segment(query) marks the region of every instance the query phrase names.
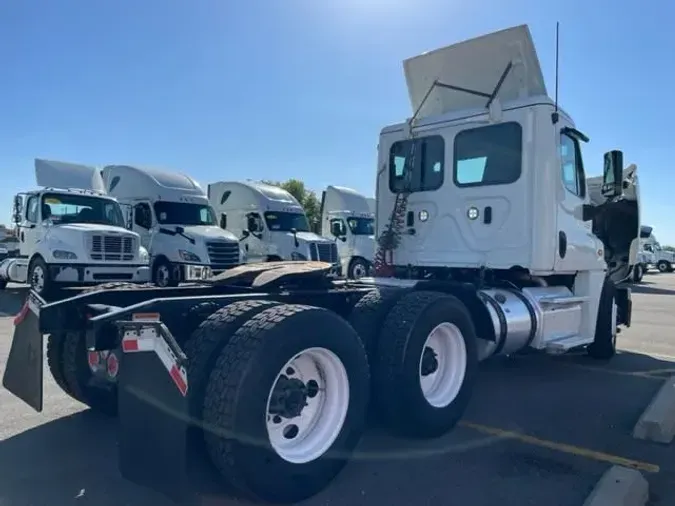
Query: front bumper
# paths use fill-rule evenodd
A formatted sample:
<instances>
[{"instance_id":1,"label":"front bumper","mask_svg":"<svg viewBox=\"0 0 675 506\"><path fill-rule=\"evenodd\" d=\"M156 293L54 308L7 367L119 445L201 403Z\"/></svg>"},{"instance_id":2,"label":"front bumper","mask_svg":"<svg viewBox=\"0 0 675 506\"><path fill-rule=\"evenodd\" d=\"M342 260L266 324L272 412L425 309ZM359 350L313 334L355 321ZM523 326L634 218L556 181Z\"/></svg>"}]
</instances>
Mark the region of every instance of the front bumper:
<instances>
[{"instance_id":1,"label":"front bumper","mask_svg":"<svg viewBox=\"0 0 675 506\"><path fill-rule=\"evenodd\" d=\"M49 264L49 269L50 277L54 282L72 285L80 285L95 284L119 281L125 281L135 283L145 283L150 281L150 267L146 264L127 265L125 264Z\"/></svg>"}]
</instances>

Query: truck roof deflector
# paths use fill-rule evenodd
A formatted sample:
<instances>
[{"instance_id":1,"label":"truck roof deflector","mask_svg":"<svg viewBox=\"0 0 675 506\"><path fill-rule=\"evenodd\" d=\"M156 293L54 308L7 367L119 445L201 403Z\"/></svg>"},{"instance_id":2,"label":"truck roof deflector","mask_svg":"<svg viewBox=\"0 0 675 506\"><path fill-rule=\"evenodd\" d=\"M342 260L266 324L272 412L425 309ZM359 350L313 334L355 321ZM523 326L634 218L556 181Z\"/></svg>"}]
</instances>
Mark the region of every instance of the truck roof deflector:
<instances>
[{"instance_id":1,"label":"truck roof deflector","mask_svg":"<svg viewBox=\"0 0 675 506\"><path fill-rule=\"evenodd\" d=\"M438 115L453 111L488 107L498 92L502 102L537 96L548 96L536 51L527 25L521 25L425 53L405 60L403 64L412 110L417 112L416 118ZM485 92L493 87L493 93ZM484 99L490 100L487 105Z\"/></svg>"}]
</instances>

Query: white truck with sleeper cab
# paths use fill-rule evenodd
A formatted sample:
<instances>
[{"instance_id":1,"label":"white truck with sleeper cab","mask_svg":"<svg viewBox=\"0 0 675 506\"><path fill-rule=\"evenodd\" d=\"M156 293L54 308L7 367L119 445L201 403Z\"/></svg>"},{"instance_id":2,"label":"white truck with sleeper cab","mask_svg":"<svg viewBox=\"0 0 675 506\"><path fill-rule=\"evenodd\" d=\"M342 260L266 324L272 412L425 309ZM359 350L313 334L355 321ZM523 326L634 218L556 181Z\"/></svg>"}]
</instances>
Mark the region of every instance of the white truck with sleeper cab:
<instances>
[{"instance_id":1,"label":"white truck with sleeper cab","mask_svg":"<svg viewBox=\"0 0 675 506\"><path fill-rule=\"evenodd\" d=\"M296 199L284 189L260 182L250 181L233 182L216 182L208 185L208 195L212 206L216 210L221 227L230 231L240 238L248 262L316 260L330 263L337 266L339 261L338 250L334 242L312 232L304 210Z\"/></svg>"},{"instance_id":2,"label":"white truck with sleeper cab","mask_svg":"<svg viewBox=\"0 0 675 506\"><path fill-rule=\"evenodd\" d=\"M99 353L122 350L124 358L114 370L119 385L80 396L91 407L104 400L110 414L119 413L119 464L122 476L183 501L196 496L189 480L190 459L205 456L238 494L276 503L296 503L323 490L347 463L366 426L370 408L385 427L408 438L436 438L454 428L472 397L481 359L531 348L554 354L581 347L594 359L607 360L615 354L617 327L631 324L631 290L626 283L636 260L640 220L637 176L625 181L621 151L607 152L598 203L592 202L584 171L582 144L589 140L548 96L528 27L519 26L424 54L403 62L414 114L410 120L381 130L376 180L378 250L375 257L376 276L347 281L329 276L330 263L307 261L248 264L229 270L213 283L169 289L100 291L46 305L33 293L16 329L2 385L38 410L42 409L41 355L43 335L49 335L50 350L65 350L50 362L55 379L75 349ZM247 207L262 224L265 213L282 212L252 200ZM215 204L226 202L240 186L209 192ZM77 399L78 393L65 381L62 388ZM246 207L232 218L246 221ZM205 452L190 452L193 443L205 448ZM271 229L280 216L264 222ZM251 233L262 230L256 225L245 228Z\"/></svg>"},{"instance_id":3,"label":"white truck with sleeper cab","mask_svg":"<svg viewBox=\"0 0 675 506\"><path fill-rule=\"evenodd\" d=\"M176 286L180 283L207 279L243 262L243 255L238 239L231 233L220 228L204 191L194 179L181 173L124 165L110 165L103 168L102 173L107 191L130 210L129 228L139 234L143 245L148 249L151 259L151 276L154 283L159 287Z\"/></svg>"},{"instance_id":4,"label":"white truck with sleeper cab","mask_svg":"<svg viewBox=\"0 0 675 506\"><path fill-rule=\"evenodd\" d=\"M321 203L321 218L320 229L321 235L336 242L341 265L341 273L351 279L357 279L370 274L375 251L375 242L374 235L375 217L368 198L349 188L330 185L323 191Z\"/></svg>"},{"instance_id":5,"label":"white truck with sleeper cab","mask_svg":"<svg viewBox=\"0 0 675 506\"><path fill-rule=\"evenodd\" d=\"M0 288L4 288L8 282L28 283L35 292L49 297L58 287L82 285L119 281L144 283L149 279L148 252L141 246L138 235L125 229L123 213L118 202L105 193L100 175L94 167L69 163L35 159L36 183L41 189L15 195L13 216L19 242L19 254L0 263Z\"/></svg>"}]
</instances>

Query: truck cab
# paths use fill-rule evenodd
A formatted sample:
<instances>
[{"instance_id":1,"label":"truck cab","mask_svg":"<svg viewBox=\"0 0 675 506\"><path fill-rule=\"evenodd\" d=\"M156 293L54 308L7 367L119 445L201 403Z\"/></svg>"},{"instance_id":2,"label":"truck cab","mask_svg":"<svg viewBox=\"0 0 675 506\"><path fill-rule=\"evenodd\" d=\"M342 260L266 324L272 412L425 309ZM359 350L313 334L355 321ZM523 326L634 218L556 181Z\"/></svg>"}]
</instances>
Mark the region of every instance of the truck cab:
<instances>
[{"instance_id":1,"label":"truck cab","mask_svg":"<svg viewBox=\"0 0 675 506\"><path fill-rule=\"evenodd\" d=\"M653 227L644 225L641 228L640 242L642 251L642 255L649 257L652 266L656 267L660 273L673 272L675 264L675 252L663 249L653 232Z\"/></svg>"},{"instance_id":2,"label":"truck cab","mask_svg":"<svg viewBox=\"0 0 675 506\"><path fill-rule=\"evenodd\" d=\"M195 180L184 174L126 165L110 165L103 168L102 173L108 193L116 197L128 209L128 227L140 235L141 241L150 253L152 281L159 287L176 286L180 283L207 279L243 262L243 254L236 236L218 226L215 214L202 188Z\"/></svg>"},{"instance_id":3,"label":"truck cab","mask_svg":"<svg viewBox=\"0 0 675 506\"><path fill-rule=\"evenodd\" d=\"M44 188L19 194L14 199L13 220L16 226L19 243L18 257L7 259L0 264L0 285L3 289L8 282L27 283L39 294L47 295L60 285L72 286L103 283L112 281L145 282L149 280L148 253L142 246L138 234L126 230L122 211L118 201L104 193L102 182L95 168L82 165L35 159L36 183Z\"/></svg>"},{"instance_id":4,"label":"truck cab","mask_svg":"<svg viewBox=\"0 0 675 506\"><path fill-rule=\"evenodd\" d=\"M375 216L368 198L349 188L337 186L328 186L322 194L320 232L322 236L331 239L336 242L341 265L341 272L351 279L356 279L370 275L375 249L374 231L375 221Z\"/></svg>"},{"instance_id":5,"label":"truck cab","mask_svg":"<svg viewBox=\"0 0 675 506\"><path fill-rule=\"evenodd\" d=\"M379 273L401 279L451 279L482 285L490 278L495 285L550 287L547 297L558 306L570 314L569 328L546 331L540 327L530 344L540 349L552 345L564 350L592 342L599 315L618 310L618 322L629 322L630 293L622 284L629 279L637 258L639 227L639 191L635 166L624 169L621 151L607 152L599 186L587 181L583 145L590 140L548 94L528 26L519 26L449 46L404 60L404 70L414 116L406 122L383 128L379 138L377 180L377 224L378 250L375 263ZM613 302L601 301L604 292L611 291ZM545 315L547 309L530 309Z\"/></svg>"},{"instance_id":6,"label":"truck cab","mask_svg":"<svg viewBox=\"0 0 675 506\"><path fill-rule=\"evenodd\" d=\"M339 258L337 246L334 241L313 233L306 215L298 201L288 192L281 188L255 181L229 182L225 181L208 184L209 200L217 213L220 225L240 238L248 262L317 260L333 264L335 269L339 269Z\"/></svg>"}]
</instances>

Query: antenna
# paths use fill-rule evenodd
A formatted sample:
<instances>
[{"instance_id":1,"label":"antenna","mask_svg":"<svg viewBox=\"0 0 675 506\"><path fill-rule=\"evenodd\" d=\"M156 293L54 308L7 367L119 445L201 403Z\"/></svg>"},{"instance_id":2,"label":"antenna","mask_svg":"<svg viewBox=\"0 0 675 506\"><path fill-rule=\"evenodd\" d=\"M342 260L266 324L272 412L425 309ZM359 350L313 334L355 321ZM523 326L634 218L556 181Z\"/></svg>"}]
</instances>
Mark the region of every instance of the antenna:
<instances>
[{"instance_id":1,"label":"antenna","mask_svg":"<svg viewBox=\"0 0 675 506\"><path fill-rule=\"evenodd\" d=\"M552 116L552 120L553 124L557 123L559 118L558 111L558 102L559 80L559 22L556 22L556 32L555 55L555 110Z\"/></svg>"}]
</instances>

